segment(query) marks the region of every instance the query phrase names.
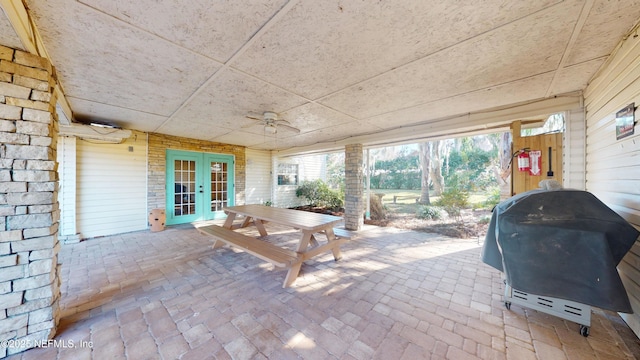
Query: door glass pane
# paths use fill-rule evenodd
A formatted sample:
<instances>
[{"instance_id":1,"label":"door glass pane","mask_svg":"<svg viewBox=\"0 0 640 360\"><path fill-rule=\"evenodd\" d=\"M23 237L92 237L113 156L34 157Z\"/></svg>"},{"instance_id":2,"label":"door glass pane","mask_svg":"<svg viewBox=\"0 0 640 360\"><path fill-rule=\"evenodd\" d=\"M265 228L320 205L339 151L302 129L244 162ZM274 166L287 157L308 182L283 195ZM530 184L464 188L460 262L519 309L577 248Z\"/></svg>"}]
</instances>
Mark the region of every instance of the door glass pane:
<instances>
[{"instance_id":1,"label":"door glass pane","mask_svg":"<svg viewBox=\"0 0 640 360\"><path fill-rule=\"evenodd\" d=\"M210 162L211 180L211 211L219 211L228 206L227 199L226 183L227 175L227 163L223 162Z\"/></svg>"},{"instance_id":2,"label":"door glass pane","mask_svg":"<svg viewBox=\"0 0 640 360\"><path fill-rule=\"evenodd\" d=\"M195 194L196 184L195 161L180 160L176 160L174 164L175 170L174 188L175 202L174 214L177 216L182 215L188 215L195 214L196 210L196 198Z\"/></svg>"}]
</instances>

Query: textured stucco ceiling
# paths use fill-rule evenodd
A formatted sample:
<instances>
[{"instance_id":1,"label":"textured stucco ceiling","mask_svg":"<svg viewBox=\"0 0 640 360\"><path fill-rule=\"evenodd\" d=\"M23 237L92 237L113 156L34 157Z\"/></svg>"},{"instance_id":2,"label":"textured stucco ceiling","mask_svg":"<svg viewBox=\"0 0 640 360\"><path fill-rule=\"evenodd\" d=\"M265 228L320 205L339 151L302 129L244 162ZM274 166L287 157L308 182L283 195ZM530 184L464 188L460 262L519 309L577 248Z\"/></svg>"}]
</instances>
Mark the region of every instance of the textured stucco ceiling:
<instances>
[{"instance_id":1,"label":"textured stucco ceiling","mask_svg":"<svg viewBox=\"0 0 640 360\"><path fill-rule=\"evenodd\" d=\"M234 144L260 149L290 149L310 147L333 147L353 139L365 144L388 133L391 139L396 129L433 122L442 131L466 128L464 123L443 120L456 116L545 99L582 90L625 35L633 28L640 16L640 1L622 0L455 1L425 0L370 1L316 0L161 1L151 0L26 0L28 6L57 71L76 120L99 119L127 128ZM274 137L245 115L273 110L301 131L297 134L281 128ZM16 47L5 17L0 20L0 43ZM490 126L491 118L478 126Z\"/></svg>"}]
</instances>

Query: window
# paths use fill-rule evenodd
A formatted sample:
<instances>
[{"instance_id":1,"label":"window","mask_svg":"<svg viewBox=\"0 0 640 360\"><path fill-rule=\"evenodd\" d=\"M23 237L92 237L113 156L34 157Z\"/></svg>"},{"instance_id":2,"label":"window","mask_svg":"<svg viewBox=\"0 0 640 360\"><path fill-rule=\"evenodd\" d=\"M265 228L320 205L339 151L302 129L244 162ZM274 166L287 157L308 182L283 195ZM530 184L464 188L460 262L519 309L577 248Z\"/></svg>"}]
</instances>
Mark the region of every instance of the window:
<instances>
[{"instance_id":1,"label":"window","mask_svg":"<svg viewBox=\"0 0 640 360\"><path fill-rule=\"evenodd\" d=\"M298 185L298 164L287 164L279 163L278 166L278 185Z\"/></svg>"},{"instance_id":2,"label":"window","mask_svg":"<svg viewBox=\"0 0 640 360\"><path fill-rule=\"evenodd\" d=\"M564 117L563 113L558 113L552 115L548 117L543 126L535 128L521 129L521 137L531 136L538 135L555 133L560 132L564 132L565 128L565 124Z\"/></svg>"}]
</instances>

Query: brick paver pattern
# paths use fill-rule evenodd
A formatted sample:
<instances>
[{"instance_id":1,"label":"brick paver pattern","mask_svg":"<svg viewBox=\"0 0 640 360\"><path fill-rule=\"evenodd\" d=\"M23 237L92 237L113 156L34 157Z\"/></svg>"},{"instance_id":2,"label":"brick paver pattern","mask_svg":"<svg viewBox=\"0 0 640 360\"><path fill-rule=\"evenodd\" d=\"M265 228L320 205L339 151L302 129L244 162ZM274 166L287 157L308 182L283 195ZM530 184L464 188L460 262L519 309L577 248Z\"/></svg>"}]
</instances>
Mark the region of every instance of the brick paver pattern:
<instances>
[{"instance_id":1,"label":"brick paver pattern","mask_svg":"<svg viewBox=\"0 0 640 360\"><path fill-rule=\"evenodd\" d=\"M478 239L455 239L424 233L389 228L367 227L342 247L343 259L336 263L329 252L304 263L300 276L291 288L280 287L286 272L238 250L227 248L212 250L212 241L189 226L177 226L158 232L139 232L87 240L77 244L63 245L60 255L62 284L62 319L53 346L29 350L7 359L363 359L634 359L634 352L623 339L635 336L616 314L594 309L590 337L580 336L577 324L549 315L514 305L508 311L504 306L502 296L504 289L501 274L480 261L481 244ZM299 236L296 231L267 224L270 235L265 239L293 249Z\"/></svg>"}]
</instances>

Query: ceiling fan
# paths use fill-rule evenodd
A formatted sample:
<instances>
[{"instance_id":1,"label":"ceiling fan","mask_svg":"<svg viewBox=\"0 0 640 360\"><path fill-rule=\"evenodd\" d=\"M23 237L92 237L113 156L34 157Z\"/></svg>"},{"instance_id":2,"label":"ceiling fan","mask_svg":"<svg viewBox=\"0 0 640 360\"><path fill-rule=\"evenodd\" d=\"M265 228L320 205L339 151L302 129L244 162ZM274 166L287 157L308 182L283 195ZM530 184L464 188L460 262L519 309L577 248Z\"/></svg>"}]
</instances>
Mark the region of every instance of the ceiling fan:
<instances>
[{"instance_id":1,"label":"ceiling fan","mask_svg":"<svg viewBox=\"0 0 640 360\"><path fill-rule=\"evenodd\" d=\"M284 129L296 133L300 133L300 130L296 128L291 126L289 122L283 119L279 119L277 113L269 111L265 111L262 115L254 115L252 114L246 115L247 118L259 121L255 123L243 126L242 128L246 128L257 125L261 125L264 126L264 132L271 134L276 134L279 128Z\"/></svg>"}]
</instances>

